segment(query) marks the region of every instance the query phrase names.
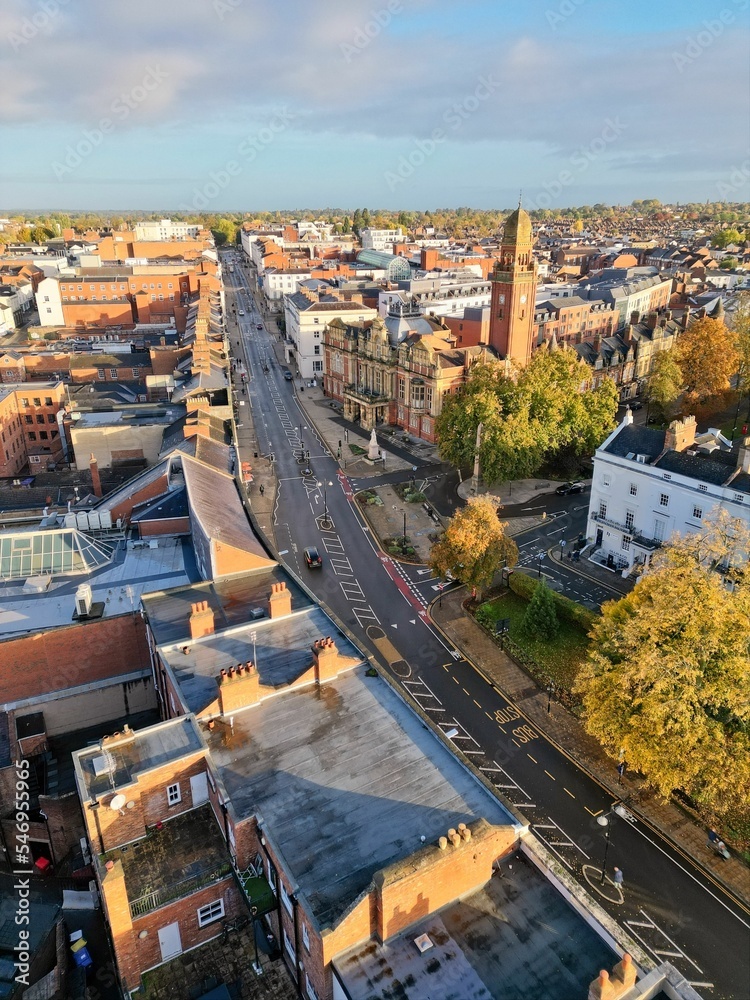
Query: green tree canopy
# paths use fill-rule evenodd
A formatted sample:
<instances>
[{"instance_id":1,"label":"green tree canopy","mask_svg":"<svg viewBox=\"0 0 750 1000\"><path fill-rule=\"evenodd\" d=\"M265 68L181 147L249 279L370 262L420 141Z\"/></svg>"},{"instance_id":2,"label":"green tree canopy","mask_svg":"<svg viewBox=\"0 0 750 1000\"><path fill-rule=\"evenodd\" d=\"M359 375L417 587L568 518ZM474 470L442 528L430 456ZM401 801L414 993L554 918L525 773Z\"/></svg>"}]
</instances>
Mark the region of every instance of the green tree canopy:
<instances>
[{"instance_id":1,"label":"green tree canopy","mask_svg":"<svg viewBox=\"0 0 750 1000\"><path fill-rule=\"evenodd\" d=\"M506 524L499 521L498 514L498 505L495 499L487 495L468 499L466 506L460 509L449 522L444 533L432 549L429 564L434 573L444 578L449 574L474 589L484 589L490 586L496 572L503 566L513 567L517 562L518 550L514 541L505 534Z\"/></svg>"},{"instance_id":2,"label":"green tree canopy","mask_svg":"<svg viewBox=\"0 0 750 1000\"><path fill-rule=\"evenodd\" d=\"M723 249L730 245L742 243L744 239L744 235L735 228L731 228L723 230L719 230L712 235L711 240L712 244L719 249Z\"/></svg>"},{"instance_id":3,"label":"green tree canopy","mask_svg":"<svg viewBox=\"0 0 750 1000\"><path fill-rule=\"evenodd\" d=\"M665 796L680 788L711 811L740 824L750 823L750 582L736 566L750 554L750 533L743 522L722 511L708 520L703 531L676 538L653 557L651 566L628 597L604 605L602 617L594 626L590 656L575 685L583 699L587 729L615 756L623 750L630 766L641 772L651 786ZM738 577L732 588L726 581ZM724 565L725 575L715 571Z\"/></svg>"},{"instance_id":4,"label":"green tree canopy","mask_svg":"<svg viewBox=\"0 0 750 1000\"><path fill-rule=\"evenodd\" d=\"M681 394L682 388L682 372L673 350L661 352L654 357L648 381L643 392L645 398L649 404L665 418L669 416L671 408Z\"/></svg>"},{"instance_id":5,"label":"green tree canopy","mask_svg":"<svg viewBox=\"0 0 750 1000\"><path fill-rule=\"evenodd\" d=\"M538 583L524 615L522 622L523 631L530 636L540 637L549 642L556 637L559 631L559 625L553 595L545 580L541 579Z\"/></svg>"},{"instance_id":6,"label":"green tree canopy","mask_svg":"<svg viewBox=\"0 0 750 1000\"><path fill-rule=\"evenodd\" d=\"M538 351L525 368L508 372L504 362L479 362L471 370L466 383L457 394L445 397L436 430L441 457L459 467L467 468L473 464L477 428L480 422L484 425L480 447L480 468L485 481L490 484L503 480L532 476L545 460L566 449L578 454L592 453L614 426L618 395L614 382L606 378L595 390L581 391L581 386L589 376L589 369L572 348L554 351Z\"/></svg>"}]
</instances>

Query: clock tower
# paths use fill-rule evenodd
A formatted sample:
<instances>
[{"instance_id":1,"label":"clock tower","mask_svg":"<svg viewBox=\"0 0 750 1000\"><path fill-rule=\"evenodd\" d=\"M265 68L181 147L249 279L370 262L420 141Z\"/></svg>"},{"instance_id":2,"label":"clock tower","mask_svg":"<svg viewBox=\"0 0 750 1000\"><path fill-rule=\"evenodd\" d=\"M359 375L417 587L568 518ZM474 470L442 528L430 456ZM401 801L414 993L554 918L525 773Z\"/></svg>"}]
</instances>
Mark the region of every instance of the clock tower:
<instances>
[{"instance_id":1,"label":"clock tower","mask_svg":"<svg viewBox=\"0 0 750 1000\"><path fill-rule=\"evenodd\" d=\"M522 365L527 363L531 356L533 344L535 300L537 280L536 263L532 254L533 240L531 220L528 213L520 207L509 216L506 221L500 252L500 257L491 275L491 308L489 342L497 351L502 358L509 358Z\"/></svg>"}]
</instances>

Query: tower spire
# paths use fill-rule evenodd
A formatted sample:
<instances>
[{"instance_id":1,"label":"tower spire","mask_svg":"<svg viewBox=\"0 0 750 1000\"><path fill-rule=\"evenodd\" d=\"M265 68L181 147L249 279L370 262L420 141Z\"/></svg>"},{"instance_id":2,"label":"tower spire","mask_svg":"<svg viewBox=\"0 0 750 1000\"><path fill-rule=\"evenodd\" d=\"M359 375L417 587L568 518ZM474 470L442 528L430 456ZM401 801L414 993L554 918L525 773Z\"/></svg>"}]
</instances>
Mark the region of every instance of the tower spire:
<instances>
[{"instance_id":1,"label":"tower spire","mask_svg":"<svg viewBox=\"0 0 750 1000\"><path fill-rule=\"evenodd\" d=\"M519 194L518 208L521 209L522 205L522 189L520 189Z\"/></svg>"}]
</instances>

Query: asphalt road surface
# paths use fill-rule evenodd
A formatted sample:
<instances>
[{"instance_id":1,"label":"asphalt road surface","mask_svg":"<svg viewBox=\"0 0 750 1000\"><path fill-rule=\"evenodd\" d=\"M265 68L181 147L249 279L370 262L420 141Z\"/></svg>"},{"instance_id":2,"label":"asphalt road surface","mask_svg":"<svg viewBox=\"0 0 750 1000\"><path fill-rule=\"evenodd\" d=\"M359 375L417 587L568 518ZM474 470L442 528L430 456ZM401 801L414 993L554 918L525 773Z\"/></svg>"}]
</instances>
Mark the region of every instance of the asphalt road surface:
<instances>
[{"instance_id":1,"label":"asphalt road surface","mask_svg":"<svg viewBox=\"0 0 750 1000\"><path fill-rule=\"evenodd\" d=\"M612 816L605 880L601 882L606 839L595 817L610 813L614 804L609 793L552 744L454 650L430 622L426 609L438 583L417 567L403 567L380 551L357 507L350 482L326 450L297 403L293 384L282 379L267 332L255 329L261 318L246 288L236 294L242 332L239 354L250 370L249 395L261 452L274 455L279 487L273 518L280 556L347 625L365 649L402 684L443 732L454 730L453 741L528 820L533 831L620 924L638 940L655 961L670 960L704 997L743 1000L750 998L750 911L644 823ZM566 534L577 532L585 495L559 499L564 520L559 520ZM302 558L303 547L315 544L324 557L323 570L308 571ZM580 578L552 565L547 557L542 572L556 573L572 597ZM520 549L533 557L533 545L549 546L548 524L541 537ZM611 881L615 864L625 873L622 890ZM303 444L310 453L310 475L299 457ZM247 279L236 270L230 279L243 286Z\"/></svg>"}]
</instances>

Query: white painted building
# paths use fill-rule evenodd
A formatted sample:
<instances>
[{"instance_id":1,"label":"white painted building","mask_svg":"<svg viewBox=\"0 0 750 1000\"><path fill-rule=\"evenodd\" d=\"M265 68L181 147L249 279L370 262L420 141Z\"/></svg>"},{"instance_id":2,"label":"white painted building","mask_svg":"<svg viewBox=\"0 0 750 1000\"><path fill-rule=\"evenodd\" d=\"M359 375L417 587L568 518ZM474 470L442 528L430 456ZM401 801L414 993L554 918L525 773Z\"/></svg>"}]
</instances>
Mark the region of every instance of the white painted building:
<instances>
[{"instance_id":1,"label":"white painted building","mask_svg":"<svg viewBox=\"0 0 750 1000\"><path fill-rule=\"evenodd\" d=\"M46 277L39 282L36 294L36 303L40 326L65 326L60 287L60 280L56 277Z\"/></svg>"},{"instance_id":2,"label":"white painted building","mask_svg":"<svg viewBox=\"0 0 750 1000\"><path fill-rule=\"evenodd\" d=\"M367 228L362 230L361 234L361 239L362 249L372 249L389 253L393 253L393 249L394 245L404 242L405 238L400 228L394 229L381 229Z\"/></svg>"},{"instance_id":3,"label":"white painted building","mask_svg":"<svg viewBox=\"0 0 750 1000\"><path fill-rule=\"evenodd\" d=\"M271 311L281 311L283 307L283 297L297 291L301 282L310 280L310 271L303 269L283 271L272 268L265 271L262 275L262 288Z\"/></svg>"},{"instance_id":4,"label":"white painted building","mask_svg":"<svg viewBox=\"0 0 750 1000\"><path fill-rule=\"evenodd\" d=\"M378 315L377 310L365 306L360 302L340 300L328 295L317 296L313 293L307 294L302 290L284 297L286 335L291 344L287 349L289 354L288 359L296 364L302 378L322 378L324 370L324 348L323 334L328 323L335 318L339 318L344 322L362 322L375 319Z\"/></svg>"},{"instance_id":5,"label":"white painted building","mask_svg":"<svg viewBox=\"0 0 750 1000\"><path fill-rule=\"evenodd\" d=\"M589 558L600 564L627 572L648 563L651 554L674 534L700 531L707 515L721 505L731 516L750 523L750 437L745 439L737 455L729 449L729 442L716 430L696 436L696 419L691 416L672 422L666 431L634 424L629 409L622 422L596 451L588 515L587 538L593 545Z\"/></svg>"},{"instance_id":6,"label":"white painted building","mask_svg":"<svg viewBox=\"0 0 750 1000\"><path fill-rule=\"evenodd\" d=\"M199 224L193 224L182 222L174 222L170 219L162 219L158 221L146 221L135 225L134 230L137 241L169 241L196 237L203 227Z\"/></svg>"},{"instance_id":7,"label":"white painted building","mask_svg":"<svg viewBox=\"0 0 750 1000\"><path fill-rule=\"evenodd\" d=\"M379 295L379 313L384 319L396 302L414 302L424 315L431 314L438 316L462 315L466 308L481 308L490 305L491 293L490 282L465 270L458 272L448 272L439 276L431 274L400 283L400 288L381 291Z\"/></svg>"}]
</instances>

